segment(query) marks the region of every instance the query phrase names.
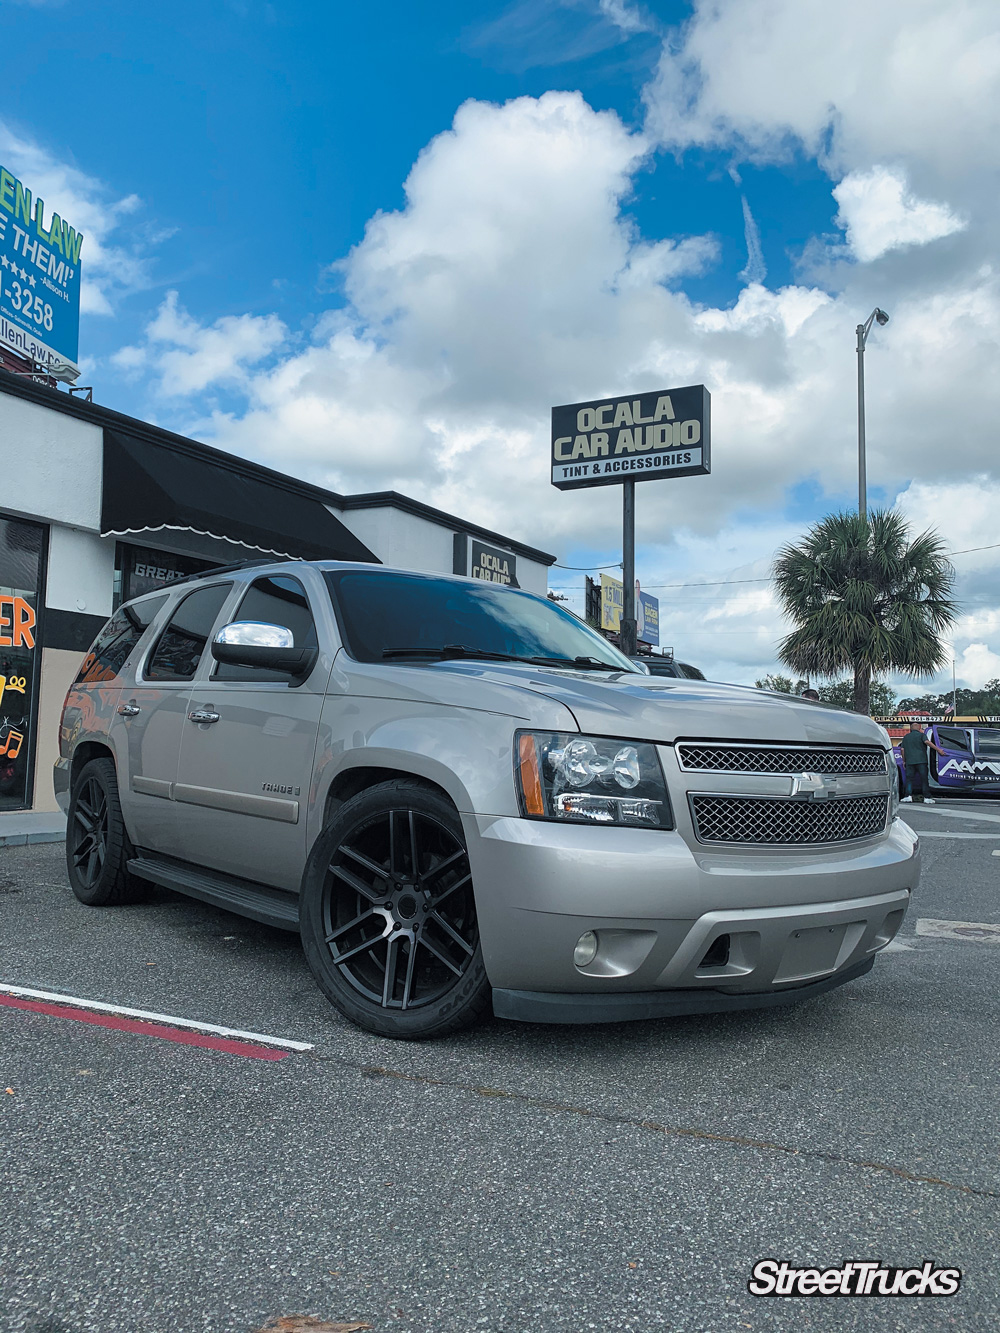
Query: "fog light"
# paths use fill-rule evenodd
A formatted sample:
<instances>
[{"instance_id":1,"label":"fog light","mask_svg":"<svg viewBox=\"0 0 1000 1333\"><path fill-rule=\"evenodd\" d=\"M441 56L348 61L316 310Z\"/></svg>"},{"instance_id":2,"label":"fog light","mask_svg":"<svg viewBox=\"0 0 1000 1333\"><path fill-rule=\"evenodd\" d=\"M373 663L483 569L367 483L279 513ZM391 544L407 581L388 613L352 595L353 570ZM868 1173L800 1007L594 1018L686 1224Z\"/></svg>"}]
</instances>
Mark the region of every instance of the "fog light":
<instances>
[{"instance_id":1,"label":"fog light","mask_svg":"<svg viewBox=\"0 0 1000 1333\"><path fill-rule=\"evenodd\" d=\"M574 964L578 967L583 967L592 963L598 952L598 937L594 931L586 931L580 937L575 947L574 954Z\"/></svg>"}]
</instances>

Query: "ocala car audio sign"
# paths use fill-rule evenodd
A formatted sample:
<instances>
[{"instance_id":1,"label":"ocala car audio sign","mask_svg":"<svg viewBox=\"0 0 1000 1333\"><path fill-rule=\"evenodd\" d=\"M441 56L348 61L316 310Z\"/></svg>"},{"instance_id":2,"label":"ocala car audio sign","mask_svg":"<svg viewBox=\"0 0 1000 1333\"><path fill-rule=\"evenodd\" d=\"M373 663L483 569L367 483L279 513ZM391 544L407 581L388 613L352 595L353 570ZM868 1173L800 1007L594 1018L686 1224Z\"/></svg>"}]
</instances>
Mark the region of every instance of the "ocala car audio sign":
<instances>
[{"instance_id":1,"label":"ocala car audio sign","mask_svg":"<svg viewBox=\"0 0 1000 1333\"><path fill-rule=\"evenodd\" d=\"M551 479L554 486L564 489L675 477L710 473L710 396L704 384L623 397L553 407L552 414Z\"/></svg>"}]
</instances>

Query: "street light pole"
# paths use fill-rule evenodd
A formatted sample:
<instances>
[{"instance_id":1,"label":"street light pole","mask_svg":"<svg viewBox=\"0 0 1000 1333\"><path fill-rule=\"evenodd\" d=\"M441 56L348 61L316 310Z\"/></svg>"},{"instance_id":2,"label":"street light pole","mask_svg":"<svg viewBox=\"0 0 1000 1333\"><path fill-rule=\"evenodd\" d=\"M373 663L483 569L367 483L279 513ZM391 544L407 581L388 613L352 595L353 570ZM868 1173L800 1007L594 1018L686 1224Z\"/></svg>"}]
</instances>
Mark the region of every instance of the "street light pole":
<instances>
[{"instance_id":1,"label":"street light pole","mask_svg":"<svg viewBox=\"0 0 1000 1333\"><path fill-rule=\"evenodd\" d=\"M877 321L880 326L887 324L890 317L877 306L865 323L857 325L858 385L858 464L859 486L859 515L867 516L866 440L865 427L864 378L864 353L867 340L873 321Z\"/></svg>"}]
</instances>

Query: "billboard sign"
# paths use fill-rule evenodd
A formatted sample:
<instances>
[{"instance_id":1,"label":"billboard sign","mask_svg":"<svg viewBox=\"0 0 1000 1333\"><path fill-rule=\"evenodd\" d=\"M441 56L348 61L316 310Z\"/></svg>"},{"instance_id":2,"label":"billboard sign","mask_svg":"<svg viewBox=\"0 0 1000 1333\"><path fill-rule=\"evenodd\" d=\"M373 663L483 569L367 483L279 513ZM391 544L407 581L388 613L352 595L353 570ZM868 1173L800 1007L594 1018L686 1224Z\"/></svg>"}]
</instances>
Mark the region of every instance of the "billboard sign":
<instances>
[{"instance_id":1,"label":"billboard sign","mask_svg":"<svg viewBox=\"0 0 1000 1333\"><path fill-rule=\"evenodd\" d=\"M81 254L83 235L53 211L46 212L43 198L36 197L8 170L0 165L0 342L18 354L60 373L60 378L75 379L79 373L78 360Z\"/></svg>"},{"instance_id":2,"label":"billboard sign","mask_svg":"<svg viewBox=\"0 0 1000 1333\"><path fill-rule=\"evenodd\" d=\"M551 483L562 490L616 484L629 480L650 480L710 473L710 395L703 384L621 398L597 400L552 408Z\"/></svg>"},{"instance_id":3,"label":"billboard sign","mask_svg":"<svg viewBox=\"0 0 1000 1333\"><path fill-rule=\"evenodd\" d=\"M623 582L601 573L601 605L600 626L602 630L620 633L624 596ZM637 590L636 604L637 622L637 639L653 646L659 646L659 599Z\"/></svg>"},{"instance_id":4,"label":"billboard sign","mask_svg":"<svg viewBox=\"0 0 1000 1333\"><path fill-rule=\"evenodd\" d=\"M653 646L659 646L659 603L658 599L640 591L637 598L636 608L637 628L637 639Z\"/></svg>"}]
</instances>

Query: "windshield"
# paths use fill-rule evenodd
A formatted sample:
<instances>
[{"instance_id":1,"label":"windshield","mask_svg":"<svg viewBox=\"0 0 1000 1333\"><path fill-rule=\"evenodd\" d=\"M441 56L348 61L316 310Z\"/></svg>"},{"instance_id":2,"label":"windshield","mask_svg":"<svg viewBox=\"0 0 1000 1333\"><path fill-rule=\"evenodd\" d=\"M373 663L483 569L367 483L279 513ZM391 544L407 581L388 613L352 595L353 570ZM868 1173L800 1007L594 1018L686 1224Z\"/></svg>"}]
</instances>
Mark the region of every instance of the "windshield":
<instances>
[{"instance_id":1,"label":"windshield","mask_svg":"<svg viewBox=\"0 0 1000 1333\"><path fill-rule=\"evenodd\" d=\"M636 673L636 667L601 636L554 603L533 594L478 581L468 583L425 575L365 570L336 570L325 572L349 653L360 662L379 662L399 655L399 660L425 652L430 658L453 646L468 651L451 655L560 659L573 665L578 657L606 665L609 670Z\"/></svg>"}]
</instances>

